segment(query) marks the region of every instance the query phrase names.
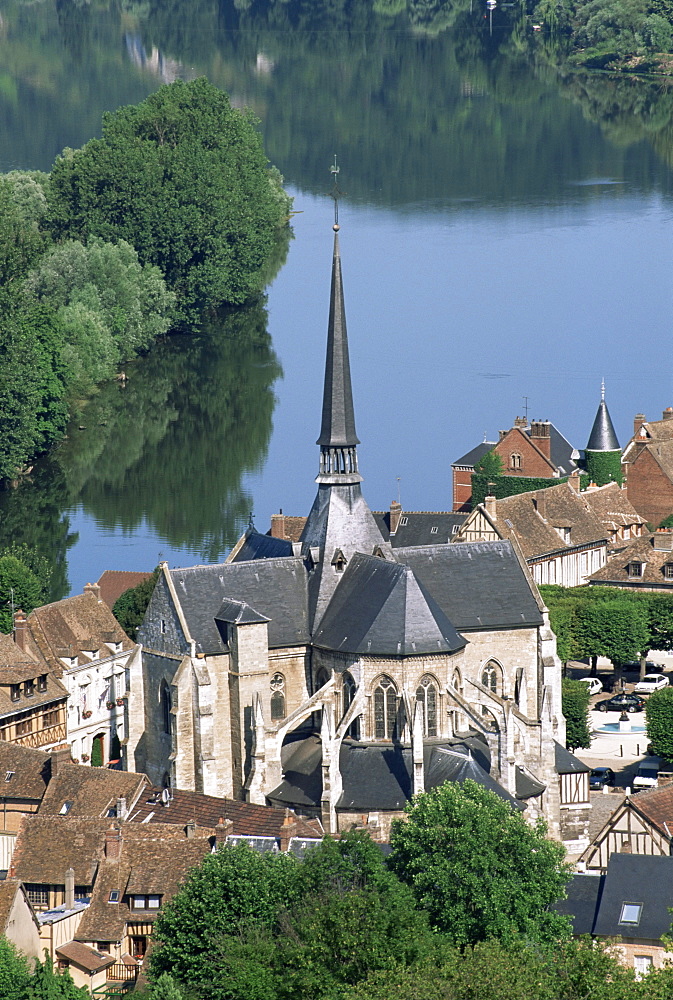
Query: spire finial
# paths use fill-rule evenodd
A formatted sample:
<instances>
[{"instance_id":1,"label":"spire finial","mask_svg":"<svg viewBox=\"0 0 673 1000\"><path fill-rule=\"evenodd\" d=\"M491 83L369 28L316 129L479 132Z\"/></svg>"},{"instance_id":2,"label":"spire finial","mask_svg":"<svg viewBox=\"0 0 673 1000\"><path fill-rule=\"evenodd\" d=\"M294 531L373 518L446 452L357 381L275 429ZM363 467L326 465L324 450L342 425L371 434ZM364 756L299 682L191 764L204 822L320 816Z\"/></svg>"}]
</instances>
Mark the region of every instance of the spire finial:
<instances>
[{"instance_id":1,"label":"spire finial","mask_svg":"<svg viewBox=\"0 0 673 1000\"><path fill-rule=\"evenodd\" d=\"M333 188L331 195L334 201L334 220L333 231L338 232L340 228L338 217L338 200L342 193L337 182L337 177L340 171L340 169L337 163L337 154L334 154L334 163L330 168L330 172L333 177Z\"/></svg>"},{"instance_id":2,"label":"spire finial","mask_svg":"<svg viewBox=\"0 0 673 1000\"><path fill-rule=\"evenodd\" d=\"M601 382L601 401L605 401L605 382L604 377Z\"/></svg>"}]
</instances>

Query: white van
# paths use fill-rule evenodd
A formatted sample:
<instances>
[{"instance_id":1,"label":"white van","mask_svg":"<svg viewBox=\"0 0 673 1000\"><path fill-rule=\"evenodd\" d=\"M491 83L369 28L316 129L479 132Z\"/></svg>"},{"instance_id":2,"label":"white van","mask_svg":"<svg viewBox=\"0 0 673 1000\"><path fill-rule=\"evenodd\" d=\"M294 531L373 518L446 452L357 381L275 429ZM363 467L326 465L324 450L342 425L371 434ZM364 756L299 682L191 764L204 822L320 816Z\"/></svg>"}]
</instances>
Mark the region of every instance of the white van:
<instances>
[{"instance_id":1,"label":"white van","mask_svg":"<svg viewBox=\"0 0 673 1000\"><path fill-rule=\"evenodd\" d=\"M641 762L633 783L636 788L644 788L655 787L658 785L659 765L659 758L651 758Z\"/></svg>"}]
</instances>

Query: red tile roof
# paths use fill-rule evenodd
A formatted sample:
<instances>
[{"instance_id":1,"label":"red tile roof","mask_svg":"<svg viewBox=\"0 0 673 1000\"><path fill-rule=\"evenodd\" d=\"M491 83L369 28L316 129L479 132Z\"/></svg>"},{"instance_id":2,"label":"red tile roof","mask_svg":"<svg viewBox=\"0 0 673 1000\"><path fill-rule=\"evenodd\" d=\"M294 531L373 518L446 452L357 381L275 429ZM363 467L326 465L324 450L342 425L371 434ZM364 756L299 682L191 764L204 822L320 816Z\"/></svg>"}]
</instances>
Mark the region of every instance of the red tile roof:
<instances>
[{"instance_id":1,"label":"red tile roof","mask_svg":"<svg viewBox=\"0 0 673 1000\"><path fill-rule=\"evenodd\" d=\"M128 590L135 587L151 576L151 572L143 572L106 570L101 576L97 582L100 589L100 597L111 610L117 599Z\"/></svg>"}]
</instances>

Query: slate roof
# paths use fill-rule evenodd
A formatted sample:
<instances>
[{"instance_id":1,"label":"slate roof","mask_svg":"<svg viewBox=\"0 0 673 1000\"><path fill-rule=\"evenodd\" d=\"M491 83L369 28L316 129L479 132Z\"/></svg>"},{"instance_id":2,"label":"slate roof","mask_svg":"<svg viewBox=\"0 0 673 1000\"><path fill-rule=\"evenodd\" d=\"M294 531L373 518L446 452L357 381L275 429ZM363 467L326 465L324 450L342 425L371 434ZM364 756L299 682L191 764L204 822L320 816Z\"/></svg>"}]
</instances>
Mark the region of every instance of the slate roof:
<instances>
[{"instance_id":1,"label":"slate roof","mask_svg":"<svg viewBox=\"0 0 673 1000\"><path fill-rule=\"evenodd\" d=\"M586 764L556 741L554 741L555 759L555 769L558 774L583 773L590 773L591 767Z\"/></svg>"},{"instance_id":2,"label":"slate roof","mask_svg":"<svg viewBox=\"0 0 673 1000\"><path fill-rule=\"evenodd\" d=\"M150 788L140 799L128 817L130 822L174 824L183 827L192 821L205 828L215 828L220 819L233 822L230 831L232 835L270 837L279 840L286 815L285 811L264 806L177 789L172 790L169 804L165 806L161 803L161 788ZM315 822L292 816L297 836L314 837L320 832Z\"/></svg>"},{"instance_id":3,"label":"slate roof","mask_svg":"<svg viewBox=\"0 0 673 1000\"><path fill-rule=\"evenodd\" d=\"M0 798L21 798L41 801L51 776L51 755L41 750L28 748L17 744L0 741ZM9 772L13 772L7 781L6 777Z\"/></svg>"},{"instance_id":4,"label":"slate roof","mask_svg":"<svg viewBox=\"0 0 673 1000\"><path fill-rule=\"evenodd\" d=\"M413 512L402 512L396 533L390 534L390 511L385 512L372 512L385 540L390 542L393 549L404 546L431 545L451 542L466 519L466 514L455 512L433 512L429 511Z\"/></svg>"},{"instance_id":5,"label":"slate roof","mask_svg":"<svg viewBox=\"0 0 673 1000\"><path fill-rule=\"evenodd\" d=\"M665 590L673 589L673 579L666 578L664 567L668 564L673 564L673 551L654 549L656 535L649 533L626 545L609 558L605 566L593 574L589 579L590 584L604 585L609 584L620 586L649 589L654 588ZM629 576L629 565L635 562L642 563L642 575L637 577Z\"/></svg>"},{"instance_id":6,"label":"slate roof","mask_svg":"<svg viewBox=\"0 0 673 1000\"><path fill-rule=\"evenodd\" d=\"M598 936L609 937L619 936L644 940L657 940L671 928L671 917L668 908L673 906L673 857L615 853L610 857L593 933ZM622 908L625 903L643 904L639 921L636 925L622 921Z\"/></svg>"},{"instance_id":7,"label":"slate roof","mask_svg":"<svg viewBox=\"0 0 673 1000\"><path fill-rule=\"evenodd\" d=\"M104 659L113 654L107 643L121 643L122 650L131 650L134 645L118 623L107 605L97 599L90 590L81 594L35 609L27 618L31 638L53 671L62 674L64 667L61 657L81 657L80 662L88 662L90 658L86 654L94 650L100 650L100 658Z\"/></svg>"},{"instance_id":8,"label":"slate roof","mask_svg":"<svg viewBox=\"0 0 673 1000\"><path fill-rule=\"evenodd\" d=\"M400 811L412 796L412 777L413 765L411 748L400 744L364 743L360 741L343 740L339 760L343 784L343 791L336 808L348 811ZM424 741L424 762L425 786L428 790L449 781L463 782L469 778L483 785L516 808L523 808L489 774L479 761L489 768L488 748L476 737L461 741ZM283 749L283 782L267 796L271 801L306 806L319 806L322 791L321 746L318 736L311 736L286 745Z\"/></svg>"},{"instance_id":9,"label":"slate roof","mask_svg":"<svg viewBox=\"0 0 673 1000\"><path fill-rule=\"evenodd\" d=\"M196 642L198 651L208 654L218 654L224 652L224 645L214 620L226 598L250 604L258 613L269 619L268 635L270 648L308 644L307 576L303 561L297 557L293 557L177 569L169 571L191 635Z\"/></svg>"},{"instance_id":10,"label":"slate roof","mask_svg":"<svg viewBox=\"0 0 673 1000\"><path fill-rule=\"evenodd\" d=\"M408 566L388 562L378 557L355 554L348 564L313 640L314 644L323 648L352 653L391 656L404 656L424 653L455 652L466 645L444 613L418 581Z\"/></svg>"},{"instance_id":11,"label":"slate roof","mask_svg":"<svg viewBox=\"0 0 673 1000\"><path fill-rule=\"evenodd\" d=\"M134 588L152 576L152 572L138 572L122 570L105 570L97 582L100 589L100 598L111 610L119 597L128 590Z\"/></svg>"},{"instance_id":12,"label":"slate roof","mask_svg":"<svg viewBox=\"0 0 673 1000\"><path fill-rule=\"evenodd\" d=\"M411 567L420 583L433 598L459 632L474 630L540 626L543 619L529 582L509 541L467 542L453 545L398 548L395 554L399 561Z\"/></svg>"},{"instance_id":13,"label":"slate roof","mask_svg":"<svg viewBox=\"0 0 673 1000\"><path fill-rule=\"evenodd\" d=\"M467 453L452 463L453 467L460 467L473 468L479 460L496 446L497 442L490 442L484 441L473 448Z\"/></svg>"},{"instance_id":14,"label":"slate roof","mask_svg":"<svg viewBox=\"0 0 673 1000\"><path fill-rule=\"evenodd\" d=\"M495 524L498 532L507 538L516 537L527 560L578 545L584 545L599 542L608 537L604 524L586 502L583 494L577 494L566 481L546 489L527 492L496 500L495 504L496 514ZM570 528L570 542L565 542L557 529Z\"/></svg>"},{"instance_id":15,"label":"slate roof","mask_svg":"<svg viewBox=\"0 0 673 1000\"><path fill-rule=\"evenodd\" d=\"M317 444L329 447L345 447L358 445L359 441L356 432L352 393L347 334L342 281L340 252L338 235L335 231L334 241L326 365L325 372L321 429Z\"/></svg>"},{"instance_id":16,"label":"slate roof","mask_svg":"<svg viewBox=\"0 0 673 1000\"><path fill-rule=\"evenodd\" d=\"M570 917L573 929L573 934L577 936L592 933L605 878L603 875L576 874L566 887L567 899L557 901L551 908L556 912Z\"/></svg>"},{"instance_id":17,"label":"slate roof","mask_svg":"<svg viewBox=\"0 0 673 1000\"><path fill-rule=\"evenodd\" d=\"M144 788L149 786L149 781L145 775L105 768L97 768L65 763L59 766L57 774L51 779L38 810L39 815L58 816L65 802L71 803L67 816L71 818L80 817L105 818L111 808L116 808L117 799L123 796L127 801L127 808L131 807Z\"/></svg>"},{"instance_id":18,"label":"slate roof","mask_svg":"<svg viewBox=\"0 0 673 1000\"><path fill-rule=\"evenodd\" d=\"M56 948L56 954L92 974L103 970L115 963L115 958L109 954L101 952L77 941L71 941Z\"/></svg>"},{"instance_id":19,"label":"slate roof","mask_svg":"<svg viewBox=\"0 0 673 1000\"><path fill-rule=\"evenodd\" d=\"M262 534L254 530L247 530L241 541L232 554L230 558L232 562L239 562L260 559L266 559L288 557L293 556L292 542L286 539L275 538L267 534Z\"/></svg>"},{"instance_id":20,"label":"slate roof","mask_svg":"<svg viewBox=\"0 0 673 1000\"><path fill-rule=\"evenodd\" d=\"M604 399L601 399L585 451L605 452L621 450L608 409Z\"/></svg>"}]
</instances>

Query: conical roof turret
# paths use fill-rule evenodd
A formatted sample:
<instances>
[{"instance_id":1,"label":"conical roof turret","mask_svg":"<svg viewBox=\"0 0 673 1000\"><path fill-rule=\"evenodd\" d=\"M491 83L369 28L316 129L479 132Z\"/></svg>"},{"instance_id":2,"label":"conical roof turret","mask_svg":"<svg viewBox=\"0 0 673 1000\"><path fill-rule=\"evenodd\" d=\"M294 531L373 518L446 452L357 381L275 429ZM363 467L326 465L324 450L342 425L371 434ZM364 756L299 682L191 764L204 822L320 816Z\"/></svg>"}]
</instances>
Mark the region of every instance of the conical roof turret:
<instances>
[{"instance_id":1,"label":"conical roof turret","mask_svg":"<svg viewBox=\"0 0 673 1000\"><path fill-rule=\"evenodd\" d=\"M606 452L619 451L620 447L609 413L605 399L605 388L603 382L601 388L601 399L588 442L586 451Z\"/></svg>"}]
</instances>

